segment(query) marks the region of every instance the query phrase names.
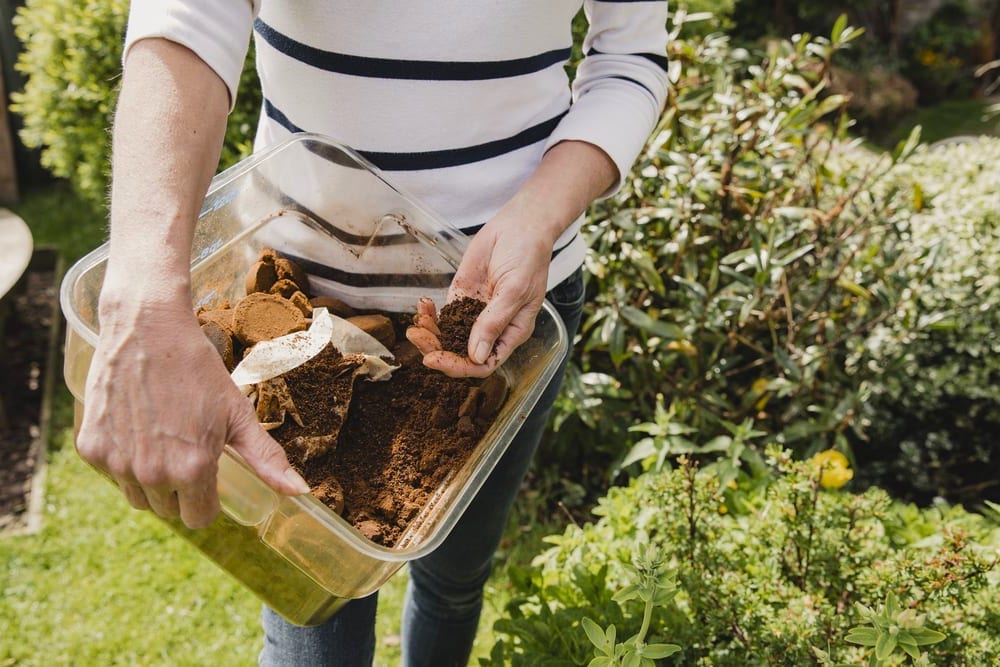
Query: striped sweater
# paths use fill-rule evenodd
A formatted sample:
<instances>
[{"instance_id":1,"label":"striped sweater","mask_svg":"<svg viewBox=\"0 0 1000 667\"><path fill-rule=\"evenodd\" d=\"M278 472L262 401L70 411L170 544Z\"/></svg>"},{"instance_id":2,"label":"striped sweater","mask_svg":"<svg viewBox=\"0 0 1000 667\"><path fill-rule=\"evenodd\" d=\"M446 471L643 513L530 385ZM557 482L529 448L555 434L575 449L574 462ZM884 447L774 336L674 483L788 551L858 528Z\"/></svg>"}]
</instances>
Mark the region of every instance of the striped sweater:
<instances>
[{"instance_id":1,"label":"striped sweater","mask_svg":"<svg viewBox=\"0 0 1000 667\"><path fill-rule=\"evenodd\" d=\"M564 68L572 45L571 24L582 0L296 0L133 0L125 48L146 37L163 37L189 47L222 78L234 99L251 31L256 41L256 58L264 99L254 147L260 150L302 130L326 135L355 149L384 172L389 179L466 233L474 233L516 192L549 147L564 139L594 143L610 156L624 179L658 118L666 98L666 2L662 0L583 0L590 27L584 46L586 55L570 88ZM550 288L579 267L585 251L577 220L556 243L549 275Z\"/></svg>"}]
</instances>

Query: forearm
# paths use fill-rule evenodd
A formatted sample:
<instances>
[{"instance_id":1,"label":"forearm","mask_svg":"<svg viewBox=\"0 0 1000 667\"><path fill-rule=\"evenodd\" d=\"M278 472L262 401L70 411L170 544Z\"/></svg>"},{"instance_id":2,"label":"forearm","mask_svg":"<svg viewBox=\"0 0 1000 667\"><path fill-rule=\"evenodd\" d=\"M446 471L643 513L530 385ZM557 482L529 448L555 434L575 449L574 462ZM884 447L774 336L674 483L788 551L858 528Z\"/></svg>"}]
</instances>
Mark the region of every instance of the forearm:
<instances>
[{"instance_id":1,"label":"forearm","mask_svg":"<svg viewBox=\"0 0 1000 667\"><path fill-rule=\"evenodd\" d=\"M548 242L554 243L563 232L585 211L592 201L607 191L618 179L618 169L605 152L592 144L580 141L562 141L546 152L538 167L504 208L535 230Z\"/></svg>"},{"instance_id":2,"label":"forearm","mask_svg":"<svg viewBox=\"0 0 1000 667\"><path fill-rule=\"evenodd\" d=\"M159 303L190 306L189 270L191 246L196 219L219 158L228 108L228 91L220 78L189 49L164 39L148 39L137 43L130 51L125 67L113 134L110 255L101 306L103 311L114 311L130 305Z\"/></svg>"}]
</instances>

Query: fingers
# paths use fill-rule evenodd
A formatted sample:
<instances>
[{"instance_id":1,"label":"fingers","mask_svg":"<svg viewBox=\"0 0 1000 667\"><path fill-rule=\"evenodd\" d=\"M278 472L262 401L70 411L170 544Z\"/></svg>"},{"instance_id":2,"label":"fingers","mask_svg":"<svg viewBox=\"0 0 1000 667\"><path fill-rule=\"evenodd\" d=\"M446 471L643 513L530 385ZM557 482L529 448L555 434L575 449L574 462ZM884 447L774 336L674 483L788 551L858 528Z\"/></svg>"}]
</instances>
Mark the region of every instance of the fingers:
<instances>
[{"instance_id":1,"label":"fingers","mask_svg":"<svg viewBox=\"0 0 1000 667\"><path fill-rule=\"evenodd\" d=\"M438 350L425 354L423 361L424 365L454 378L468 377L483 378L492 374L501 363L500 357L490 356L486 364L476 364L466 357L450 352Z\"/></svg>"},{"instance_id":2,"label":"fingers","mask_svg":"<svg viewBox=\"0 0 1000 667\"><path fill-rule=\"evenodd\" d=\"M432 299L426 297L418 298L417 311L418 316L429 316L432 321L436 322L437 318L436 307Z\"/></svg>"},{"instance_id":3,"label":"fingers","mask_svg":"<svg viewBox=\"0 0 1000 667\"><path fill-rule=\"evenodd\" d=\"M430 332L436 337L440 337L441 333L436 321L436 317L426 314L419 313L414 316L414 326L424 329Z\"/></svg>"},{"instance_id":4,"label":"fingers","mask_svg":"<svg viewBox=\"0 0 1000 667\"><path fill-rule=\"evenodd\" d=\"M119 482L119 486L123 494L131 506L135 509L144 511L151 509L145 494L139 485L126 482Z\"/></svg>"},{"instance_id":5,"label":"fingers","mask_svg":"<svg viewBox=\"0 0 1000 667\"><path fill-rule=\"evenodd\" d=\"M221 509L216 483L214 477L206 483L190 487L176 494L179 501L179 514L185 525L193 530L206 527L210 524Z\"/></svg>"},{"instance_id":6,"label":"fingers","mask_svg":"<svg viewBox=\"0 0 1000 667\"><path fill-rule=\"evenodd\" d=\"M497 358L499 363L505 361L516 348L530 337L536 317L541 305L541 298L535 299L524 290L509 289L497 291L477 319L471 330L469 340L469 357L475 364L487 364L491 356Z\"/></svg>"},{"instance_id":7,"label":"fingers","mask_svg":"<svg viewBox=\"0 0 1000 667\"><path fill-rule=\"evenodd\" d=\"M418 326L407 327L406 334L407 339L425 356L430 353L441 350L442 348L440 341L437 335L426 329Z\"/></svg>"},{"instance_id":8,"label":"fingers","mask_svg":"<svg viewBox=\"0 0 1000 667\"><path fill-rule=\"evenodd\" d=\"M142 489L153 511L160 516L166 518L174 518L180 516L180 507L177 493L170 489L162 487L155 487L143 486Z\"/></svg>"},{"instance_id":9,"label":"fingers","mask_svg":"<svg viewBox=\"0 0 1000 667\"><path fill-rule=\"evenodd\" d=\"M229 443L244 459L251 468L272 488L287 495L298 495L308 493L310 489L308 484L290 465L282 447L260 427L248 402L244 401L239 404L244 408L232 420L229 437Z\"/></svg>"}]
</instances>

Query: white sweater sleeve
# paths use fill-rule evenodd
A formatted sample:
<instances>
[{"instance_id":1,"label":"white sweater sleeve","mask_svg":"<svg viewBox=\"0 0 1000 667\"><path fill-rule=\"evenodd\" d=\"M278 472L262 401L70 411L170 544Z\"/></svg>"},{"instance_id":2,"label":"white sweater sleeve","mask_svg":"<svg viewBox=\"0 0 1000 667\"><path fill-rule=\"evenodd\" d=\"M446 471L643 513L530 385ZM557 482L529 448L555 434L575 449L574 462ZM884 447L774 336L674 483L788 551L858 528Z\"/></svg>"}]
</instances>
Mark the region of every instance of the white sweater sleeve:
<instances>
[{"instance_id":1,"label":"white sweater sleeve","mask_svg":"<svg viewBox=\"0 0 1000 667\"><path fill-rule=\"evenodd\" d=\"M604 196L612 195L621 185L658 120L665 103L668 85L666 52L667 36L667 2L663 0L585 0L584 7L590 26L584 42L585 57L579 66L573 85L573 104L549 139L547 149L562 140L580 140L596 145L608 154L618 168L619 180Z\"/></svg>"},{"instance_id":2,"label":"white sweater sleeve","mask_svg":"<svg viewBox=\"0 0 1000 667\"><path fill-rule=\"evenodd\" d=\"M253 20L259 9L260 0L132 0L123 54L123 63L132 46L141 39L157 37L164 38L189 48L217 73L228 88L231 108L235 103L238 85L248 47Z\"/></svg>"}]
</instances>

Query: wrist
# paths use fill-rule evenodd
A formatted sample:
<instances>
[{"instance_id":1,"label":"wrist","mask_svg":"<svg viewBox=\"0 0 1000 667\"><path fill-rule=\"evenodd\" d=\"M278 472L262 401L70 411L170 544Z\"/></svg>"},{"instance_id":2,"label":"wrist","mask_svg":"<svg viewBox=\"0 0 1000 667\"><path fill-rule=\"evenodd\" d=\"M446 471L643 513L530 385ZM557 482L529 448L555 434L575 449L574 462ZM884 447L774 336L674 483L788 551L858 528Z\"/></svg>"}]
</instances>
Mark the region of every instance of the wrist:
<instances>
[{"instance_id":1,"label":"wrist","mask_svg":"<svg viewBox=\"0 0 1000 667\"><path fill-rule=\"evenodd\" d=\"M157 311L168 311L173 313L192 312L192 302L189 272L178 273L161 271L154 268L143 270L129 270L109 262L99 301L99 313L102 323L124 319L132 321L139 313Z\"/></svg>"}]
</instances>

